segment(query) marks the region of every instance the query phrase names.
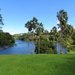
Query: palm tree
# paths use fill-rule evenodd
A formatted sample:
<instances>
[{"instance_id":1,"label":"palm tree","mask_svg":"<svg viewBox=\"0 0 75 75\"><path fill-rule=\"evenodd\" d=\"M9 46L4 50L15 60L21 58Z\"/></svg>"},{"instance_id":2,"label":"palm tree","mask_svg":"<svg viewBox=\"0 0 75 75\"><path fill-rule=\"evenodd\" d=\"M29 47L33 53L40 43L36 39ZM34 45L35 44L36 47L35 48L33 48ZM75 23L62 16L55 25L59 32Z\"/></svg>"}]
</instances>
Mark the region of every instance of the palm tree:
<instances>
[{"instance_id":1,"label":"palm tree","mask_svg":"<svg viewBox=\"0 0 75 75\"><path fill-rule=\"evenodd\" d=\"M63 11L65 10L59 10L61 11L57 12L57 17L59 21L59 24L57 24L60 29L59 33L60 35L59 40L62 45L63 46L67 48L69 47L72 41L70 35L71 37L71 35L73 31L73 27L71 25L67 24L68 20L68 16L67 12Z\"/></svg>"},{"instance_id":2,"label":"palm tree","mask_svg":"<svg viewBox=\"0 0 75 75\"><path fill-rule=\"evenodd\" d=\"M57 24L60 29L61 33L61 35L59 36L64 37L64 33L67 27L67 23L68 19L67 12L63 11L65 10L59 10L61 11L57 12L57 17L59 21L59 24Z\"/></svg>"},{"instance_id":3,"label":"palm tree","mask_svg":"<svg viewBox=\"0 0 75 75\"><path fill-rule=\"evenodd\" d=\"M25 24L25 27L28 28L28 31L33 33L33 38L34 40L34 36L35 28L36 30L38 23L38 21L34 16L33 19L29 21Z\"/></svg>"},{"instance_id":4,"label":"palm tree","mask_svg":"<svg viewBox=\"0 0 75 75\"><path fill-rule=\"evenodd\" d=\"M29 21L25 24L25 27L28 28L28 31L34 31L36 28L38 23L36 22L38 21L34 16L33 19Z\"/></svg>"},{"instance_id":5,"label":"palm tree","mask_svg":"<svg viewBox=\"0 0 75 75\"><path fill-rule=\"evenodd\" d=\"M59 21L59 24L57 24L60 29L60 41L63 42L65 37L65 35L64 34L67 27L67 23L68 19L67 12L63 11L65 10L59 10L61 11L57 12L57 17ZM62 40L61 41L61 39L62 39Z\"/></svg>"}]
</instances>

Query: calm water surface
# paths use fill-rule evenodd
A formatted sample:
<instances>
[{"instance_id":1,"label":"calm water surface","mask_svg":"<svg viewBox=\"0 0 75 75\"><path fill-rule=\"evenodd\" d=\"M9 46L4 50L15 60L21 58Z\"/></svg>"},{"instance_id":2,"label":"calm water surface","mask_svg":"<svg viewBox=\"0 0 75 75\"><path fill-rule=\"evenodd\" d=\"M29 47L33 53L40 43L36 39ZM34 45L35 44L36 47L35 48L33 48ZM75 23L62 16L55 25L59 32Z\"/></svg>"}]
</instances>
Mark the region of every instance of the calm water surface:
<instances>
[{"instance_id":1,"label":"calm water surface","mask_svg":"<svg viewBox=\"0 0 75 75\"><path fill-rule=\"evenodd\" d=\"M14 45L14 46L7 49L1 50L0 49L0 54L34 54L35 46L32 42L28 42L17 40L16 40L15 44L17 45Z\"/></svg>"}]
</instances>

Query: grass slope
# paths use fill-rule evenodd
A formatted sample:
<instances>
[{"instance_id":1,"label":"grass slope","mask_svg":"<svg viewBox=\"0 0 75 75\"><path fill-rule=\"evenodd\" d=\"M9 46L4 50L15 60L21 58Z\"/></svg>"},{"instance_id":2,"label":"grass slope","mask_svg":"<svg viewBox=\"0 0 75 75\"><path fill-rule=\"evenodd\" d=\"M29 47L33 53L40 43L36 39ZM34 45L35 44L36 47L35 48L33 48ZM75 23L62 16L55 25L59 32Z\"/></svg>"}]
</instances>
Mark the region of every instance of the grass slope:
<instances>
[{"instance_id":1,"label":"grass slope","mask_svg":"<svg viewBox=\"0 0 75 75\"><path fill-rule=\"evenodd\" d=\"M0 75L75 75L75 55L71 54L66 54L68 55L0 55Z\"/></svg>"}]
</instances>

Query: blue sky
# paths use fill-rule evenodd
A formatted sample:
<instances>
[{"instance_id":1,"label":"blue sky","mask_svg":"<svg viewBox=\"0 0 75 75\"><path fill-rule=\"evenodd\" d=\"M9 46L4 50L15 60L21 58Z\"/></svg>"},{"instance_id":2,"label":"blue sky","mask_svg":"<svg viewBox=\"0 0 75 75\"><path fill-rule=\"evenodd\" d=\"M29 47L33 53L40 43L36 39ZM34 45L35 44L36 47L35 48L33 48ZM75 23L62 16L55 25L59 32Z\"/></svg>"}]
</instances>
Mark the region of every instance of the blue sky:
<instances>
[{"instance_id":1,"label":"blue sky","mask_svg":"<svg viewBox=\"0 0 75 75\"><path fill-rule=\"evenodd\" d=\"M44 28L49 30L50 32L50 30L53 26L57 26L56 23L57 25L57 21L58 21L56 16L58 11L61 9L63 9L68 12L69 19L68 23L74 26L75 28L75 0L0 0L0 8L2 9L0 13L2 13L2 15L4 19L4 23L5 25L3 27L3 31L8 32L12 33L10 34L19 33L23 33L27 32L27 30L24 26L27 21L30 20L35 16L38 20L38 21L43 23L44 24Z\"/></svg>"}]
</instances>

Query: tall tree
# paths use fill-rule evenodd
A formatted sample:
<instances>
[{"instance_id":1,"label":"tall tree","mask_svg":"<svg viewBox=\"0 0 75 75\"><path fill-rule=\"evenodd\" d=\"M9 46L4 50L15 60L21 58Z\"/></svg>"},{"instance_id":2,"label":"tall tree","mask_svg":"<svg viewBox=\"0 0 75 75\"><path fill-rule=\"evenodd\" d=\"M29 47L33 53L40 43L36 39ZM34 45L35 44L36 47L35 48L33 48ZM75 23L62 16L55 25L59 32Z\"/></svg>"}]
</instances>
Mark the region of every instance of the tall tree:
<instances>
[{"instance_id":1,"label":"tall tree","mask_svg":"<svg viewBox=\"0 0 75 75\"><path fill-rule=\"evenodd\" d=\"M28 31L33 33L33 40L34 38L34 34L36 27L37 29L38 23L38 21L34 16L33 19L29 21L25 24L25 27L28 28Z\"/></svg>"},{"instance_id":2,"label":"tall tree","mask_svg":"<svg viewBox=\"0 0 75 75\"><path fill-rule=\"evenodd\" d=\"M62 45L66 47L70 46L71 42L72 42L71 37L70 37L73 31L73 27L72 26L68 24L68 15L66 11L62 10L61 9L58 13L57 11L57 17L59 21L59 24L57 24L60 29L59 34L60 32L60 35L59 40Z\"/></svg>"},{"instance_id":3,"label":"tall tree","mask_svg":"<svg viewBox=\"0 0 75 75\"><path fill-rule=\"evenodd\" d=\"M42 23L38 23L38 25L36 29L36 32L39 37L39 41L37 41L38 46L37 44L38 48L38 52L36 53L40 53L40 46L41 42L40 38L44 30L43 24Z\"/></svg>"},{"instance_id":4,"label":"tall tree","mask_svg":"<svg viewBox=\"0 0 75 75\"><path fill-rule=\"evenodd\" d=\"M36 32L39 37L43 32L44 30L43 24L42 23L38 23L38 25L36 29Z\"/></svg>"},{"instance_id":5,"label":"tall tree","mask_svg":"<svg viewBox=\"0 0 75 75\"><path fill-rule=\"evenodd\" d=\"M34 16L33 19L29 21L25 24L25 27L28 28L28 31L34 32L37 26L38 22L38 21Z\"/></svg>"},{"instance_id":6,"label":"tall tree","mask_svg":"<svg viewBox=\"0 0 75 75\"><path fill-rule=\"evenodd\" d=\"M65 29L66 31L67 23L68 19L67 12L63 11L65 10L59 10L61 11L57 12L57 17L59 21L58 27L60 28L61 33L61 37L65 36L64 35Z\"/></svg>"}]
</instances>

